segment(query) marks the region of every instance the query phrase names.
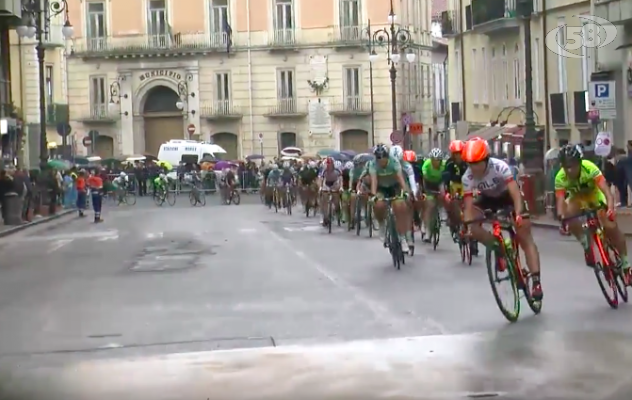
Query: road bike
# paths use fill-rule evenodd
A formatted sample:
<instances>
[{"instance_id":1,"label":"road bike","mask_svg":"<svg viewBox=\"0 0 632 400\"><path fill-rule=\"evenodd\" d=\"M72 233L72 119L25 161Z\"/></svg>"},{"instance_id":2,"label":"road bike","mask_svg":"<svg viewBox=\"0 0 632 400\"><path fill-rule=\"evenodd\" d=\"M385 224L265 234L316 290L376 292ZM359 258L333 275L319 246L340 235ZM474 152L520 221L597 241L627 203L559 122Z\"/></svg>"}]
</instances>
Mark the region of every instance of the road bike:
<instances>
[{"instance_id":1,"label":"road bike","mask_svg":"<svg viewBox=\"0 0 632 400\"><path fill-rule=\"evenodd\" d=\"M192 187L191 191L189 192L189 196L190 204L193 206L197 206L198 204L202 206L206 206L206 198L204 190L200 189L196 183Z\"/></svg>"},{"instance_id":2,"label":"road bike","mask_svg":"<svg viewBox=\"0 0 632 400\"><path fill-rule=\"evenodd\" d=\"M388 248L393 260L393 265L397 270L401 270L401 265L405 263L405 256L401 245L400 236L397 231L395 215L392 209L392 202L395 201L405 199L405 196L398 196L394 197L383 198L386 204L387 213L386 218L386 235L383 244L385 248Z\"/></svg>"},{"instance_id":3,"label":"road bike","mask_svg":"<svg viewBox=\"0 0 632 400\"><path fill-rule=\"evenodd\" d=\"M522 292L531 310L537 315L541 312L542 300L535 300L531 293L532 277L529 271L521 265L520 256L520 249L517 242L517 237L513 226L514 216L513 210L502 210L495 212L485 209L483 217L463 223L467 226L474 223L492 222L492 234L496 242L494 246L488 246L486 252L486 261L488 278L496 303L504 317L511 322L516 322L519 317L521 306L521 297L520 292ZM505 306L502 301L498 286L502 283L507 281L511 284L512 301L510 306ZM508 236L511 245L507 246L503 232ZM523 218L529 218L529 214L523 214Z\"/></svg>"},{"instance_id":4,"label":"road bike","mask_svg":"<svg viewBox=\"0 0 632 400\"><path fill-rule=\"evenodd\" d=\"M284 193L283 197L284 205L286 209L288 215L292 215L293 196L292 195L291 188L289 184L285 184L284 187Z\"/></svg>"},{"instance_id":5,"label":"road bike","mask_svg":"<svg viewBox=\"0 0 632 400\"><path fill-rule=\"evenodd\" d=\"M337 222L337 226L340 227L341 225L340 204L336 205L334 201L333 192L329 191L327 201L327 218L326 220L328 231L331 235L333 222L334 213L335 211L335 215Z\"/></svg>"},{"instance_id":6,"label":"road bike","mask_svg":"<svg viewBox=\"0 0 632 400\"><path fill-rule=\"evenodd\" d=\"M440 239L441 227L440 205L437 200L440 196L440 192L436 191L426 191L427 196L431 199L435 198L435 203L433 212L430 223L428 228L429 232L428 233L430 241L433 246L433 250L436 250Z\"/></svg>"}]
</instances>

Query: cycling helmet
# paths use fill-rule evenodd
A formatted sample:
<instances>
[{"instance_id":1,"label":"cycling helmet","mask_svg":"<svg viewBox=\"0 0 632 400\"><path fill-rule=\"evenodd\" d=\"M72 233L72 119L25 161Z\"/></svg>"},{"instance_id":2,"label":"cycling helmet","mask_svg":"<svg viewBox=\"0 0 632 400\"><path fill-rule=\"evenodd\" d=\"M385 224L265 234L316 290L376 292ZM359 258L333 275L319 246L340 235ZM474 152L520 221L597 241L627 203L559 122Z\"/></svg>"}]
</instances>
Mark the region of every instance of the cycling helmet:
<instances>
[{"instance_id":1,"label":"cycling helmet","mask_svg":"<svg viewBox=\"0 0 632 400\"><path fill-rule=\"evenodd\" d=\"M411 150L406 150L405 152L404 150L403 157L404 161L409 162L416 162L417 160L417 156L415 152Z\"/></svg>"},{"instance_id":2,"label":"cycling helmet","mask_svg":"<svg viewBox=\"0 0 632 400\"><path fill-rule=\"evenodd\" d=\"M334 163L334 159L331 157L327 157L324 161L324 165L327 166L332 165L333 167Z\"/></svg>"},{"instance_id":3,"label":"cycling helmet","mask_svg":"<svg viewBox=\"0 0 632 400\"><path fill-rule=\"evenodd\" d=\"M341 170L342 168L342 163L343 162L335 160L337 161L334 161L334 168L338 170Z\"/></svg>"},{"instance_id":4,"label":"cycling helmet","mask_svg":"<svg viewBox=\"0 0 632 400\"><path fill-rule=\"evenodd\" d=\"M387 148L384 144L379 144L374 148L373 153L375 155L376 159L380 159L388 157L389 153L388 149Z\"/></svg>"},{"instance_id":5,"label":"cycling helmet","mask_svg":"<svg viewBox=\"0 0 632 400\"><path fill-rule=\"evenodd\" d=\"M476 163L487 160L489 156L489 150L486 142L481 140L474 141L470 141L466 142L464 148L462 152L462 157L465 162L470 163Z\"/></svg>"},{"instance_id":6,"label":"cycling helmet","mask_svg":"<svg viewBox=\"0 0 632 400\"><path fill-rule=\"evenodd\" d=\"M450 144L449 149L451 153L461 153L464 147L464 142L460 140L453 140Z\"/></svg>"},{"instance_id":7,"label":"cycling helmet","mask_svg":"<svg viewBox=\"0 0 632 400\"><path fill-rule=\"evenodd\" d=\"M561 147L558 157L560 161L563 165L566 165L573 162L579 163L583 157L582 149L577 145L569 145L571 144Z\"/></svg>"},{"instance_id":8,"label":"cycling helmet","mask_svg":"<svg viewBox=\"0 0 632 400\"><path fill-rule=\"evenodd\" d=\"M432 159L441 159L443 158L443 154L442 150L438 148L433 148L428 156Z\"/></svg>"},{"instance_id":9,"label":"cycling helmet","mask_svg":"<svg viewBox=\"0 0 632 400\"><path fill-rule=\"evenodd\" d=\"M160 173L159 176L162 180L163 179L167 176L163 173Z\"/></svg>"},{"instance_id":10,"label":"cycling helmet","mask_svg":"<svg viewBox=\"0 0 632 400\"><path fill-rule=\"evenodd\" d=\"M345 169L350 170L354 168L354 163L351 161L349 161L345 163Z\"/></svg>"},{"instance_id":11,"label":"cycling helmet","mask_svg":"<svg viewBox=\"0 0 632 400\"><path fill-rule=\"evenodd\" d=\"M278 170L278 165L275 163L271 165L271 169L274 170Z\"/></svg>"},{"instance_id":12,"label":"cycling helmet","mask_svg":"<svg viewBox=\"0 0 632 400\"><path fill-rule=\"evenodd\" d=\"M403 157L403 151L402 147L398 145L395 145L391 147L389 154L391 158L393 158L397 160L401 160Z\"/></svg>"},{"instance_id":13,"label":"cycling helmet","mask_svg":"<svg viewBox=\"0 0 632 400\"><path fill-rule=\"evenodd\" d=\"M285 161L283 164L284 169L285 168L289 168L290 166L290 165L289 161Z\"/></svg>"},{"instance_id":14,"label":"cycling helmet","mask_svg":"<svg viewBox=\"0 0 632 400\"><path fill-rule=\"evenodd\" d=\"M481 141L485 140L483 139L482 138L478 136L475 136L467 140L470 141Z\"/></svg>"},{"instance_id":15,"label":"cycling helmet","mask_svg":"<svg viewBox=\"0 0 632 400\"><path fill-rule=\"evenodd\" d=\"M310 166L308 167L315 168L317 167L317 165L316 161L310 160L312 161L309 161L308 165Z\"/></svg>"}]
</instances>

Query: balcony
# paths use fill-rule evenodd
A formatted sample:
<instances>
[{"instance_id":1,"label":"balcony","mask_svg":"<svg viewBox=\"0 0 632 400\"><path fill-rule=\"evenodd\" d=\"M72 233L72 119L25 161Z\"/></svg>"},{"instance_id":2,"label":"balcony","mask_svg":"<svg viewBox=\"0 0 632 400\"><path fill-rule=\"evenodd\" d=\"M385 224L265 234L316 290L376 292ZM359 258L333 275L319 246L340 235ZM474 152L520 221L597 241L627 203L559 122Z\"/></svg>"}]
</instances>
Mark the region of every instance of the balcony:
<instances>
[{"instance_id":1,"label":"balcony","mask_svg":"<svg viewBox=\"0 0 632 400\"><path fill-rule=\"evenodd\" d=\"M456 36L462 33L461 26L460 13L456 10L449 10L441 12L441 21L440 19L441 26L442 36L447 38Z\"/></svg>"},{"instance_id":2,"label":"balcony","mask_svg":"<svg viewBox=\"0 0 632 400\"><path fill-rule=\"evenodd\" d=\"M87 115L84 115L79 118L79 121L87 125L105 125L112 124L116 123L116 118L114 118L114 114L109 111L109 104L92 104L90 111Z\"/></svg>"},{"instance_id":3,"label":"balcony","mask_svg":"<svg viewBox=\"0 0 632 400\"><path fill-rule=\"evenodd\" d=\"M43 44L45 48L54 48L65 47L66 41L62 33L63 24L53 24L49 27L47 33L43 35Z\"/></svg>"},{"instance_id":4,"label":"balcony","mask_svg":"<svg viewBox=\"0 0 632 400\"><path fill-rule=\"evenodd\" d=\"M293 27L288 29L275 29L269 33L268 41L268 45L270 48L270 50L279 50L296 49L297 43L297 36L296 31Z\"/></svg>"},{"instance_id":5,"label":"balcony","mask_svg":"<svg viewBox=\"0 0 632 400\"><path fill-rule=\"evenodd\" d=\"M361 47L366 43L368 39L366 27L358 25L346 25L344 26L335 26L332 40L331 41L332 45L338 48Z\"/></svg>"},{"instance_id":6,"label":"balcony","mask_svg":"<svg viewBox=\"0 0 632 400\"><path fill-rule=\"evenodd\" d=\"M271 107L268 110L264 115L269 118L301 118L307 116L307 108L300 104L297 99L293 98L281 98L276 100L276 104Z\"/></svg>"},{"instance_id":7,"label":"balcony","mask_svg":"<svg viewBox=\"0 0 632 400\"><path fill-rule=\"evenodd\" d=\"M60 123L67 123L69 120L69 109L68 104L47 104L46 111L46 120L47 124L51 126L55 126Z\"/></svg>"},{"instance_id":8,"label":"balcony","mask_svg":"<svg viewBox=\"0 0 632 400\"><path fill-rule=\"evenodd\" d=\"M343 117L366 116L371 115L371 106L370 102L364 102L360 96L347 96L340 100L332 102L330 106L330 115L338 117Z\"/></svg>"},{"instance_id":9,"label":"balcony","mask_svg":"<svg viewBox=\"0 0 632 400\"><path fill-rule=\"evenodd\" d=\"M594 2L595 11L594 15L605 19L616 25L625 25L632 22L632 4L627 0L595 0Z\"/></svg>"},{"instance_id":10,"label":"balcony","mask_svg":"<svg viewBox=\"0 0 632 400\"><path fill-rule=\"evenodd\" d=\"M472 15L473 29L477 33L489 35L501 35L509 33L518 33L522 22L517 18L518 14L516 7L517 0L472 0Z\"/></svg>"},{"instance_id":11,"label":"balcony","mask_svg":"<svg viewBox=\"0 0 632 400\"><path fill-rule=\"evenodd\" d=\"M243 114L240 108L234 104L232 100L215 100L212 104L205 106L201 106L201 116L209 121L230 120L238 120L242 118Z\"/></svg>"},{"instance_id":12,"label":"balcony","mask_svg":"<svg viewBox=\"0 0 632 400\"><path fill-rule=\"evenodd\" d=\"M146 35L99 38L85 38L76 40L71 50L71 55L87 58L113 58L158 55L170 56L187 55L205 55L215 53L224 53L228 51L229 45L233 45L234 37L224 32L213 32L209 33L201 33L185 34L181 33L171 34Z\"/></svg>"}]
</instances>

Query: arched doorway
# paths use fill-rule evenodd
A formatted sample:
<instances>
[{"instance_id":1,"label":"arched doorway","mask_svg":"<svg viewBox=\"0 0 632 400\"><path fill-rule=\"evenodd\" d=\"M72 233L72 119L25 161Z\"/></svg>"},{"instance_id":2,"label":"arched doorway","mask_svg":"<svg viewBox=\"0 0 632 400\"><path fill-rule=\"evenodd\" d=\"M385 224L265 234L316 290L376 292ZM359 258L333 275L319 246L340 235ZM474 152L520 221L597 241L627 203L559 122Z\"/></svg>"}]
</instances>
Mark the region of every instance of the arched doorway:
<instances>
[{"instance_id":1,"label":"arched doorway","mask_svg":"<svg viewBox=\"0 0 632 400\"><path fill-rule=\"evenodd\" d=\"M297 147L297 136L295 133L291 132L282 132L279 136L279 152L283 149L289 147Z\"/></svg>"},{"instance_id":2,"label":"arched doorway","mask_svg":"<svg viewBox=\"0 0 632 400\"><path fill-rule=\"evenodd\" d=\"M369 147L369 136L367 131L361 130L352 129L341 132L340 136L341 146L341 150L352 150L358 152L365 152Z\"/></svg>"},{"instance_id":3,"label":"arched doorway","mask_svg":"<svg viewBox=\"0 0 632 400\"><path fill-rule=\"evenodd\" d=\"M147 93L143 108L143 112L145 131L145 153L157 156L161 144L172 139L184 139L182 111L177 109L176 104L180 99L177 93L165 86L156 86Z\"/></svg>"},{"instance_id":4,"label":"arched doorway","mask_svg":"<svg viewBox=\"0 0 632 400\"><path fill-rule=\"evenodd\" d=\"M114 155L114 143L112 137L103 135L99 135L96 139L94 148L97 155L103 159L112 158Z\"/></svg>"},{"instance_id":5,"label":"arched doorway","mask_svg":"<svg viewBox=\"0 0 632 400\"><path fill-rule=\"evenodd\" d=\"M222 133L217 133L212 136L212 140L214 144L218 145L224 149L228 153L219 155L219 158L226 160L238 160L238 138L235 134L227 132L220 132Z\"/></svg>"}]
</instances>

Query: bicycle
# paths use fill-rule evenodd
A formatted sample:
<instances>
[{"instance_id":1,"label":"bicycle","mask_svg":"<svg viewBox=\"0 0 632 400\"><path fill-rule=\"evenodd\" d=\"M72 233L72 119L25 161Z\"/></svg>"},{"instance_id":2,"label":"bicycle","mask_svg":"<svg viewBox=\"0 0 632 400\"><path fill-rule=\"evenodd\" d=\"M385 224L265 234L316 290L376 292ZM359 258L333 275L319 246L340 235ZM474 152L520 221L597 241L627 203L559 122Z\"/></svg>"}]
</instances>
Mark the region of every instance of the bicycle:
<instances>
[{"instance_id":1,"label":"bicycle","mask_svg":"<svg viewBox=\"0 0 632 400\"><path fill-rule=\"evenodd\" d=\"M520 290L522 292L530 308L537 316L541 311L543 301L534 299L531 293L532 280L530 272L521 265L518 243L513 225L513 210L503 210L496 212L485 210L483 217L470 221L464 222L465 226L475 223L491 222L493 235L497 245L497 250L488 245L486 252L486 261L488 278L496 303L504 317L510 322L516 322L519 317L521 306ZM497 285L507 280L511 283L513 299L513 308L509 309L503 305ZM503 231L507 232L511 241L511 247L506 246ZM498 274L507 271L507 277L500 278ZM523 214L522 218L529 218L528 214Z\"/></svg>"},{"instance_id":2,"label":"bicycle","mask_svg":"<svg viewBox=\"0 0 632 400\"><path fill-rule=\"evenodd\" d=\"M275 213L278 213L279 206L279 202L278 197L279 199L279 193L278 188L276 185L273 189L272 200L272 204L269 205L269 209L271 209L273 203L275 209Z\"/></svg>"},{"instance_id":3,"label":"bicycle","mask_svg":"<svg viewBox=\"0 0 632 400\"><path fill-rule=\"evenodd\" d=\"M333 214L336 204L335 206L333 198L333 194L330 190L328 193L327 214L327 218L326 222L327 224L328 232L330 235L332 231L333 219L334 215ZM341 225L341 220L340 213L337 209L336 211L337 225L339 228Z\"/></svg>"},{"instance_id":4,"label":"bicycle","mask_svg":"<svg viewBox=\"0 0 632 400\"><path fill-rule=\"evenodd\" d=\"M136 204L136 194L124 188L121 188L116 190L112 197L116 203L117 206L124 204L132 206Z\"/></svg>"},{"instance_id":5,"label":"bicycle","mask_svg":"<svg viewBox=\"0 0 632 400\"><path fill-rule=\"evenodd\" d=\"M286 210L288 215L292 215L292 205L293 201L290 186L291 185L285 184L284 191L285 191L284 196L284 201Z\"/></svg>"},{"instance_id":6,"label":"bicycle","mask_svg":"<svg viewBox=\"0 0 632 400\"><path fill-rule=\"evenodd\" d=\"M206 201L205 192L201 189L197 186L199 185L194 184L192 187L191 191L189 192L189 196L190 204L195 207L199 204L202 206L206 206Z\"/></svg>"},{"instance_id":7,"label":"bicycle","mask_svg":"<svg viewBox=\"0 0 632 400\"><path fill-rule=\"evenodd\" d=\"M440 205L437 203L434 208L432 216L428 234L430 240L433 245L433 250L437 251L436 250L440 239L441 228ZM433 196L435 200L440 196L440 192L436 191L431 191L427 190L426 192L428 196Z\"/></svg>"},{"instance_id":8,"label":"bicycle","mask_svg":"<svg viewBox=\"0 0 632 400\"><path fill-rule=\"evenodd\" d=\"M313 197L312 185L308 185L306 186L305 187L305 193L306 199L304 204L305 214L308 219L309 217L310 209L314 210L313 211L313 215L316 216L318 211L318 209L316 205L315 200L309 198L313 198L314 196Z\"/></svg>"},{"instance_id":9,"label":"bicycle","mask_svg":"<svg viewBox=\"0 0 632 400\"><path fill-rule=\"evenodd\" d=\"M619 294L624 302L628 303L627 280L623 272L620 267L621 260L618 252L610 243L604 235L603 229L598 217L598 211L603 209L603 207L596 209L588 209L584 210L578 215L568 218L562 219L563 224L578 218L583 218L582 227L587 238L590 242L590 247L585 250L585 257L588 266L592 267L603 295L610 307L617 310L619 303ZM602 262L595 260L595 253L593 249L593 244L597 245L597 251ZM609 287L611 294L607 292ZM612 252L614 257L610 257ZM601 277L605 278L605 282Z\"/></svg>"},{"instance_id":10,"label":"bicycle","mask_svg":"<svg viewBox=\"0 0 632 400\"><path fill-rule=\"evenodd\" d=\"M461 207L459 223L456 227L452 228L451 226L451 234L454 241L459 247L462 262L471 266L472 264L472 250L476 243L476 242L472 240L469 234L467 227L463 224L462 220L463 216L462 209L462 202ZM458 192L452 199L452 201L461 201L463 198Z\"/></svg>"},{"instance_id":11,"label":"bicycle","mask_svg":"<svg viewBox=\"0 0 632 400\"><path fill-rule=\"evenodd\" d=\"M167 189L163 186L158 186L160 187L157 187L152 197L157 206L162 206L166 200L167 193Z\"/></svg>"},{"instance_id":12,"label":"bicycle","mask_svg":"<svg viewBox=\"0 0 632 400\"><path fill-rule=\"evenodd\" d=\"M406 198L405 194L404 196L389 197L382 199L385 201L387 210L386 222L386 235L383 244L384 248L388 248L393 260L393 265L397 270L401 270L401 264L405 264L405 256L401 245L400 236L397 231L395 217L392 208L392 202Z\"/></svg>"}]
</instances>

